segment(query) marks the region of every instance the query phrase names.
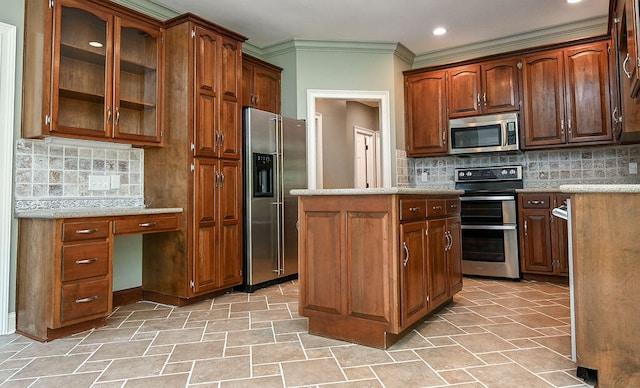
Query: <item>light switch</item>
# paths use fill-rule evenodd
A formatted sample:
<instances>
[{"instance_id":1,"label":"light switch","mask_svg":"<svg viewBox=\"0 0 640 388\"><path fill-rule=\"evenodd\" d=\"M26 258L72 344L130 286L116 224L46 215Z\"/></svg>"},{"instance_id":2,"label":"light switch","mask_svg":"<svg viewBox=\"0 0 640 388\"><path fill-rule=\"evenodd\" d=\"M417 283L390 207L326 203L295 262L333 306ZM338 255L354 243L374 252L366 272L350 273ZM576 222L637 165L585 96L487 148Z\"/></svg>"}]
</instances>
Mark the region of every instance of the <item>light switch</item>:
<instances>
[{"instance_id":1,"label":"light switch","mask_svg":"<svg viewBox=\"0 0 640 388\"><path fill-rule=\"evenodd\" d=\"M423 182L427 182L428 180L428 173L427 171L423 171L421 174L421 181Z\"/></svg>"},{"instance_id":2,"label":"light switch","mask_svg":"<svg viewBox=\"0 0 640 388\"><path fill-rule=\"evenodd\" d=\"M119 189L120 187L120 176L118 175L111 175L110 178L110 188L113 189Z\"/></svg>"},{"instance_id":3,"label":"light switch","mask_svg":"<svg viewBox=\"0 0 640 388\"><path fill-rule=\"evenodd\" d=\"M629 163L629 174L637 174L638 172L637 167L637 163L633 162L631 163Z\"/></svg>"}]
</instances>

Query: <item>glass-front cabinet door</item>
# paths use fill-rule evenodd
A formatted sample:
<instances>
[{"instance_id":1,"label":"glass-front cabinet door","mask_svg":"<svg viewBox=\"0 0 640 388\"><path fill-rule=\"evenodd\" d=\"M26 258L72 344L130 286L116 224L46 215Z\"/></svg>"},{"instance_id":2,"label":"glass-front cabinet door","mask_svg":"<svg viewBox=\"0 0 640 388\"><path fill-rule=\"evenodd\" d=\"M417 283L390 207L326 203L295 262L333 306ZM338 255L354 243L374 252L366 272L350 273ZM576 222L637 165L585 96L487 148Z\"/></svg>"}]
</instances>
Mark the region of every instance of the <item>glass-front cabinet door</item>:
<instances>
[{"instance_id":1,"label":"glass-front cabinet door","mask_svg":"<svg viewBox=\"0 0 640 388\"><path fill-rule=\"evenodd\" d=\"M120 18L115 19L115 86L114 136L118 138L154 142L160 142L160 115L159 102L161 97L159 83L162 74L161 69L162 38L160 29Z\"/></svg>"},{"instance_id":2,"label":"glass-front cabinet door","mask_svg":"<svg viewBox=\"0 0 640 388\"><path fill-rule=\"evenodd\" d=\"M157 25L113 12L106 8L76 0L59 0L54 11L51 108L50 116L44 121L50 120L50 132L66 136L99 139L111 139L141 145L159 145L161 138L161 92L163 49L163 29Z\"/></svg>"},{"instance_id":3,"label":"glass-front cabinet door","mask_svg":"<svg viewBox=\"0 0 640 388\"><path fill-rule=\"evenodd\" d=\"M54 51L52 90L51 130L55 132L96 137L111 137L110 125L112 90L112 33L113 16L74 1L64 1L59 3L55 14Z\"/></svg>"}]
</instances>

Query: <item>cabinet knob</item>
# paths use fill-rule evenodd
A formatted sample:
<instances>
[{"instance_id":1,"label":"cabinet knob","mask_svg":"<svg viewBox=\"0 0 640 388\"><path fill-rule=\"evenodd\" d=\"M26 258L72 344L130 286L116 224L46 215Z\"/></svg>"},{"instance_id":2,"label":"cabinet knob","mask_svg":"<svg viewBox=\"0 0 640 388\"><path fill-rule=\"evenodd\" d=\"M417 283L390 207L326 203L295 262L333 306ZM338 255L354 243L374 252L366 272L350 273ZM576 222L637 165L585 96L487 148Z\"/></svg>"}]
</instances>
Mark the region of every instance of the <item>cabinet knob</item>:
<instances>
[{"instance_id":1,"label":"cabinet knob","mask_svg":"<svg viewBox=\"0 0 640 388\"><path fill-rule=\"evenodd\" d=\"M420 207L410 207L409 210L411 212L418 212L420 209Z\"/></svg>"}]
</instances>

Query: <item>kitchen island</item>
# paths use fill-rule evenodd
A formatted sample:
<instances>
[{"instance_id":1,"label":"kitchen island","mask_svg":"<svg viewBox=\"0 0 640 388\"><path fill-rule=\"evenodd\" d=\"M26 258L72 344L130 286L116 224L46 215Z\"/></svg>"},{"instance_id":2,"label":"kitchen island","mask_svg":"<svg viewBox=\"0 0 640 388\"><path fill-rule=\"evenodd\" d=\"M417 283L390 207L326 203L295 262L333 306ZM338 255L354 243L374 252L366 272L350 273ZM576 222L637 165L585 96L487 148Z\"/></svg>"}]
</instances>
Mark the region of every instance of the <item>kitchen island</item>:
<instances>
[{"instance_id":1,"label":"kitchen island","mask_svg":"<svg viewBox=\"0 0 640 388\"><path fill-rule=\"evenodd\" d=\"M572 323L575 343L575 361L578 367L578 375L601 387L636 387L640 386L640 310L640 288L635 283L640 277L640 185L560 185L561 192L570 194L569 208L572 267L572 307L574 318Z\"/></svg>"},{"instance_id":2,"label":"kitchen island","mask_svg":"<svg viewBox=\"0 0 640 388\"><path fill-rule=\"evenodd\" d=\"M460 190L440 190L407 188L292 190L290 194L299 196L298 220L299 226L298 239L300 314L309 318L309 333L380 348L386 349L423 320L447 304L462 287L460 228Z\"/></svg>"}]
</instances>

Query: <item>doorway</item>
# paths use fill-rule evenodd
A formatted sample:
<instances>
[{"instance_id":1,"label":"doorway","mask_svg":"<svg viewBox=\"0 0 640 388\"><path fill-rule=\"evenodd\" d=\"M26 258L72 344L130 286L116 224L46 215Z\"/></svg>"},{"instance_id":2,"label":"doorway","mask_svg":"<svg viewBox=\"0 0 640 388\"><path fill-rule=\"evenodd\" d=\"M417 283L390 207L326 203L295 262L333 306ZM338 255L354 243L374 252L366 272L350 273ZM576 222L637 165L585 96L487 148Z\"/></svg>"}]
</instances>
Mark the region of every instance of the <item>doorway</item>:
<instances>
[{"instance_id":1,"label":"doorway","mask_svg":"<svg viewBox=\"0 0 640 388\"><path fill-rule=\"evenodd\" d=\"M327 134L327 118L323 115L321 121L317 121L316 110L317 100L322 99L356 101L367 103L373 102L378 106L379 118L379 144L378 151L379 157L374 161L376 173L379 178L377 182L377 187L392 187L392 172L395 167L395 162L392 158L392 148L389 95L388 91L360 91L338 90L315 90L309 89L307 93L307 125L308 153L307 157L308 163L308 189L316 189L325 188L327 181L318 176L318 164L323 164L323 155L318 153L318 123L321 122L324 127L321 134ZM350 179L348 183L339 188L355 188L354 179ZM348 133L351 138L349 143L353 142L353 132ZM327 177L327 166L324 166L325 178ZM318 185L324 182L325 186ZM352 147L349 152L353 151Z\"/></svg>"}]
</instances>

